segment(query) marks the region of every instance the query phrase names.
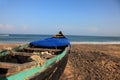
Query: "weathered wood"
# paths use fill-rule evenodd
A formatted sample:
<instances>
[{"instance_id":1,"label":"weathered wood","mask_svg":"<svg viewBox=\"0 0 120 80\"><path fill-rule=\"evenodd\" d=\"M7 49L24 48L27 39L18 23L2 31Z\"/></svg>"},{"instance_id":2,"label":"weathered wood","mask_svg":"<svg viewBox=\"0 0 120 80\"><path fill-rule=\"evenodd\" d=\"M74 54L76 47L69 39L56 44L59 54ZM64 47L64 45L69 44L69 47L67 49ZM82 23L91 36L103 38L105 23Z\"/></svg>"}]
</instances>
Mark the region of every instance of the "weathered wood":
<instances>
[{"instance_id":1,"label":"weathered wood","mask_svg":"<svg viewBox=\"0 0 120 80\"><path fill-rule=\"evenodd\" d=\"M45 55L40 56L46 59L49 59L55 57L57 55L51 55L43 54Z\"/></svg>"},{"instance_id":2,"label":"weathered wood","mask_svg":"<svg viewBox=\"0 0 120 80\"><path fill-rule=\"evenodd\" d=\"M25 64L20 64L12 63L0 62L0 68L7 69L8 69L6 74L0 74L0 77L3 77L11 75L19 72L33 67L38 66L38 63L34 61L33 62L23 63Z\"/></svg>"},{"instance_id":3,"label":"weathered wood","mask_svg":"<svg viewBox=\"0 0 120 80\"><path fill-rule=\"evenodd\" d=\"M0 63L0 68L9 68L19 66L20 64L13 63L1 62Z\"/></svg>"},{"instance_id":4,"label":"weathered wood","mask_svg":"<svg viewBox=\"0 0 120 80\"><path fill-rule=\"evenodd\" d=\"M43 54L36 54L23 52L11 52L12 55L17 55L24 56L28 56L37 55L42 57L43 58L49 59L56 56L56 55Z\"/></svg>"},{"instance_id":5,"label":"weathered wood","mask_svg":"<svg viewBox=\"0 0 120 80\"><path fill-rule=\"evenodd\" d=\"M39 72L29 78L29 80L50 80L48 79L44 79L50 76L50 74L52 74L54 70L58 65L58 63L54 63L54 64L48 67L45 71Z\"/></svg>"},{"instance_id":6,"label":"weathered wood","mask_svg":"<svg viewBox=\"0 0 120 80\"><path fill-rule=\"evenodd\" d=\"M29 56L36 55L38 54L29 53L23 52L17 52L13 51L9 54L16 55L25 56Z\"/></svg>"},{"instance_id":7,"label":"weathered wood","mask_svg":"<svg viewBox=\"0 0 120 80\"><path fill-rule=\"evenodd\" d=\"M10 62L10 63L1 62L0 61L0 66L2 74L1 72L0 77L0 79L2 79L2 78L1 77L5 77L3 79L5 79L6 77L6 80L8 76L16 74L20 72L20 71L29 70L29 69L34 67L35 68L39 66L43 66L41 65L39 64L43 61L41 60L43 57L44 62L46 62L47 59L54 57L58 55L62 52L65 47L59 47L59 49L37 48L33 48L31 47L30 49L29 44L26 46L24 46L18 47L8 51L9 53L6 54L10 54L6 56L1 58L1 61L3 60L7 62L7 61L8 60L8 62ZM63 71L65 67L67 62L67 58L68 56L63 54L63 55L56 57L54 61L54 58L52 62L52 60L47 63L45 63L44 67L43 65L44 68L43 69L33 75L34 76L29 77L29 80L58 80ZM65 38L65 37L62 33L61 31L57 36L56 34L56 38ZM11 58L14 62L15 60L15 63L11 63L12 61L10 61L9 60L11 60ZM31 61L33 62L28 62ZM21 77L20 75L19 77ZM56 60L58 61L55 61ZM48 66L49 65L51 66Z\"/></svg>"},{"instance_id":8,"label":"weathered wood","mask_svg":"<svg viewBox=\"0 0 120 80\"><path fill-rule=\"evenodd\" d=\"M38 64L34 61L32 62L25 63L23 64L19 64L18 66L14 66L8 69L8 71L6 75L7 76L14 74L27 69L31 68L36 66L36 68Z\"/></svg>"},{"instance_id":9,"label":"weathered wood","mask_svg":"<svg viewBox=\"0 0 120 80\"><path fill-rule=\"evenodd\" d=\"M33 76L32 76L27 80L59 80L60 77L64 70L67 63L68 57L68 55L65 55L61 60L55 63L54 63L50 66L44 71L43 72L39 72Z\"/></svg>"},{"instance_id":10,"label":"weathered wood","mask_svg":"<svg viewBox=\"0 0 120 80\"><path fill-rule=\"evenodd\" d=\"M32 48L28 47L30 48L23 48L26 50L39 51L51 51L55 52L62 51L61 49L51 49L39 48Z\"/></svg>"}]
</instances>

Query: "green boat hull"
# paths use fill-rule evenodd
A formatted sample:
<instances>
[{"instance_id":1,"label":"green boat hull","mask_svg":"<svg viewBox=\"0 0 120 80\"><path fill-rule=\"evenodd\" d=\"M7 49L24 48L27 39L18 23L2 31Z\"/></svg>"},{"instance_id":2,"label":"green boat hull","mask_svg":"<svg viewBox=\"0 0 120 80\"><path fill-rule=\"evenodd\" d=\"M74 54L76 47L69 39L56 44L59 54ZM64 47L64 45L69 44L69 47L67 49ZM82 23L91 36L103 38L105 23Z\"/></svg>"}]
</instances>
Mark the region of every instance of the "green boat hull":
<instances>
[{"instance_id":1,"label":"green boat hull","mask_svg":"<svg viewBox=\"0 0 120 80\"><path fill-rule=\"evenodd\" d=\"M68 57L68 49L66 48L63 52L56 56L48 60L41 66L31 67L33 68L23 70L15 74L8 76L0 78L0 80L58 80L63 72L67 63ZM18 49L22 49L26 47L28 47L28 45L23 45L25 46L18 47L13 49L14 51ZM0 56L4 56L8 54L9 54L9 50L8 52L4 52L0 53Z\"/></svg>"}]
</instances>

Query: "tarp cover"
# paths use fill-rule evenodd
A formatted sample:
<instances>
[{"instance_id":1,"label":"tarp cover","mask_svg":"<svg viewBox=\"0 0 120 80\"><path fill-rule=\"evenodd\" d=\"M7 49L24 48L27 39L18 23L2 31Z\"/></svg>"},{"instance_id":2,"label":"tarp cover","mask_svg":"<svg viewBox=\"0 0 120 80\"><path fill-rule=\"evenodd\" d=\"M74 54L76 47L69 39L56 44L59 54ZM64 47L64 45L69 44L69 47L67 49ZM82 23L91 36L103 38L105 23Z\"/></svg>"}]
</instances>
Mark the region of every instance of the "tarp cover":
<instances>
[{"instance_id":1,"label":"tarp cover","mask_svg":"<svg viewBox=\"0 0 120 80\"><path fill-rule=\"evenodd\" d=\"M49 48L58 47L62 47L70 45L69 40L66 38L47 38L47 39L36 41L30 43L30 45L38 47L42 47Z\"/></svg>"}]
</instances>

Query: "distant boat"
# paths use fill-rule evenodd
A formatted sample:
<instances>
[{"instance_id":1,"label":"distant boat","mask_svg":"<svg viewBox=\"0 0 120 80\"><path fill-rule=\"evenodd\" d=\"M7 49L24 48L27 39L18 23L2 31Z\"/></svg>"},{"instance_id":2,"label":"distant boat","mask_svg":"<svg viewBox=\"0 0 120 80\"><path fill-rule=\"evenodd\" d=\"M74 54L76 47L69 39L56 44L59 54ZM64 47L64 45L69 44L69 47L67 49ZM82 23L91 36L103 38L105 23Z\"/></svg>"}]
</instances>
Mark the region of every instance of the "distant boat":
<instances>
[{"instance_id":1,"label":"distant boat","mask_svg":"<svg viewBox=\"0 0 120 80\"><path fill-rule=\"evenodd\" d=\"M28 44L22 45L24 46L19 46L15 48L11 49L6 49L1 52L0 53L0 80L58 80L63 72L67 63L68 57L68 53L70 49L70 45L69 40L61 33L63 32L58 32L60 33L56 35L51 38L49 38L42 40L31 42Z\"/></svg>"}]
</instances>

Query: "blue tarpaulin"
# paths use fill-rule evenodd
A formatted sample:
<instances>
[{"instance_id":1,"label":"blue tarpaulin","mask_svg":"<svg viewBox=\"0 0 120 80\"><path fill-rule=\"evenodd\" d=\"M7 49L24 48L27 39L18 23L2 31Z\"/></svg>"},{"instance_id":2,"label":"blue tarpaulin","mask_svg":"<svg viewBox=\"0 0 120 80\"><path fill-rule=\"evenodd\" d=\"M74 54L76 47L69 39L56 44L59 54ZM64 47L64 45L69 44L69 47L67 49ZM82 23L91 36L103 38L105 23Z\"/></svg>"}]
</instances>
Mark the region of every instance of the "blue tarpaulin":
<instances>
[{"instance_id":1,"label":"blue tarpaulin","mask_svg":"<svg viewBox=\"0 0 120 80\"><path fill-rule=\"evenodd\" d=\"M58 47L62 47L70 45L70 43L68 39L66 38L47 38L47 39L36 41L30 43L30 45L38 47L42 47L49 48Z\"/></svg>"}]
</instances>

